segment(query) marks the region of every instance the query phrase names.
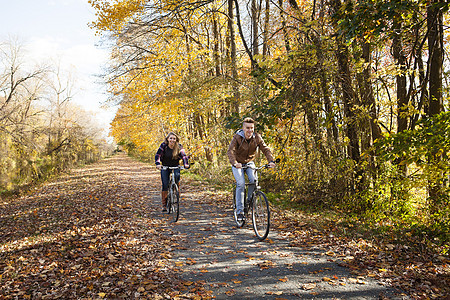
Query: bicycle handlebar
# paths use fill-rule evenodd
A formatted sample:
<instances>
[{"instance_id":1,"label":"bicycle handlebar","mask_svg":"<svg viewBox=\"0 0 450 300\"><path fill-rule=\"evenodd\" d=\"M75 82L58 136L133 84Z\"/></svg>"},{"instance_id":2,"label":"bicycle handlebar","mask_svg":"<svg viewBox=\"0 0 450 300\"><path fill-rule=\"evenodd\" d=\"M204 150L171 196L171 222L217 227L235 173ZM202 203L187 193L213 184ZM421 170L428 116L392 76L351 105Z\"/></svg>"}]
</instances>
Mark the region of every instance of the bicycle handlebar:
<instances>
[{"instance_id":1,"label":"bicycle handlebar","mask_svg":"<svg viewBox=\"0 0 450 300\"><path fill-rule=\"evenodd\" d=\"M269 168L269 164L266 164L259 167L252 167L246 164L242 164L242 168L245 169L250 168L255 170L259 170L265 168ZM278 157L275 161L275 163L279 163L280 161L280 160Z\"/></svg>"},{"instance_id":2,"label":"bicycle handlebar","mask_svg":"<svg viewBox=\"0 0 450 300\"><path fill-rule=\"evenodd\" d=\"M161 166L161 169L164 170L171 169L169 170L178 169L182 170L180 169L185 169L185 167L183 166L172 167L166 166Z\"/></svg>"},{"instance_id":3,"label":"bicycle handlebar","mask_svg":"<svg viewBox=\"0 0 450 300\"><path fill-rule=\"evenodd\" d=\"M269 168L269 164L263 165L259 167L255 167L257 166L253 167L245 164L242 164L242 169L245 169L250 168L254 170L259 170L265 168Z\"/></svg>"}]
</instances>

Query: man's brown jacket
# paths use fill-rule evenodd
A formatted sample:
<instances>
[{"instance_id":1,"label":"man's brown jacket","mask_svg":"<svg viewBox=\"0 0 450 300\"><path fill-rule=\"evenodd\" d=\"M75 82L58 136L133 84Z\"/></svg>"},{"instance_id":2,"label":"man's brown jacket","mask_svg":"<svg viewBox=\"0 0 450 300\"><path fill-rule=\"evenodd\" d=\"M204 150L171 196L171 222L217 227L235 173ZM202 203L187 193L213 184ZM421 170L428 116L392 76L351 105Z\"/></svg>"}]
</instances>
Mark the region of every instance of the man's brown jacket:
<instances>
[{"instance_id":1,"label":"man's brown jacket","mask_svg":"<svg viewBox=\"0 0 450 300\"><path fill-rule=\"evenodd\" d=\"M241 128L234 136L229 146L227 153L229 160L232 165L236 164L238 162L242 164L248 163L254 159L256 151L258 147L264 154L269 162L274 161L270 148L266 145L262 138L258 133L254 133L250 139L248 140L245 138L243 130Z\"/></svg>"}]
</instances>

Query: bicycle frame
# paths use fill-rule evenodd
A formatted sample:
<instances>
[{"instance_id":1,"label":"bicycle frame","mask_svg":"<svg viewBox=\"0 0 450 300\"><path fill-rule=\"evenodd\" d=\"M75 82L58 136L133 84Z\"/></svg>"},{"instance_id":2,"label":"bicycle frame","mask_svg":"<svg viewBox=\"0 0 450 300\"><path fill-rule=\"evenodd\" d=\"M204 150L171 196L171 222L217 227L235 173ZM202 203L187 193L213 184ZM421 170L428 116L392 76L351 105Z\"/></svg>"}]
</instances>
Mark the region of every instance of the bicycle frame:
<instances>
[{"instance_id":1,"label":"bicycle frame","mask_svg":"<svg viewBox=\"0 0 450 300\"><path fill-rule=\"evenodd\" d=\"M256 192L261 190L261 187L259 186L258 177L258 170L264 167L265 166L254 168L250 167L250 166L245 165L241 168L244 169L250 168L255 171L254 174L255 180L253 183L247 182L245 183L244 198L244 208L245 214L247 214L252 204L253 199ZM249 186L253 186L255 187L253 190L252 195L248 196L247 198L248 188Z\"/></svg>"},{"instance_id":2,"label":"bicycle frame","mask_svg":"<svg viewBox=\"0 0 450 300\"><path fill-rule=\"evenodd\" d=\"M269 232L270 222L270 210L268 201L266 195L261 191L261 187L259 186L258 171L263 168L267 168L270 166L268 164L258 167L254 167L247 165L243 165L242 168L245 169L250 168L254 170L254 174L255 180L253 183L246 182L244 189L244 214L246 218L251 208L252 216L252 220L253 228L257 237L260 241L264 240L267 236ZM242 227L245 223L245 218L242 222L237 220L236 210L236 206L235 191L233 197L234 215L236 223L238 227ZM252 195L247 195L249 186L254 186L255 188L253 190Z\"/></svg>"},{"instance_id":3,"label":"bicycle frame","mask_svg":"<svg viewBox=\"0 0 450 300\"><path fill-rule=\"evenodd\" d=\"M171 167L167 166L163 166L162 165L161 170L168 170L166 169L173 170L179 169L181 170L185 169L184 166ZM173 172L171 172L170 175L169 184L169 188L171 184L174 183Z\"/></svg>"}]
</instances>

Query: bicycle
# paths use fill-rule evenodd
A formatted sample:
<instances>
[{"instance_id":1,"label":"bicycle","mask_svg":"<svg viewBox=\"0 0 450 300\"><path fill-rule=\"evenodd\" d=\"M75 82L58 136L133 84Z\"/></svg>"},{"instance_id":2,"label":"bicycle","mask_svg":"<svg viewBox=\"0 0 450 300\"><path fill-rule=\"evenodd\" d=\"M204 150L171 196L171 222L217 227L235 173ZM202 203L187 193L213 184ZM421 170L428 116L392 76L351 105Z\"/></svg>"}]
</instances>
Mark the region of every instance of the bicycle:
<instances>
[{"instance_id":1,"label":"bicycle","mask_svg":"<svg viewBox=\"0 0 450 300\"><path fill-rule=\"evenodd\" d=\"M244 192L244 219L239 222L236 207L236 184L234 184L233 191L233 210L234 218L238 228L243 227L246 219L250 210L252 211L252 222L253 228L258 239L262 241L268 236L270 227L270 212L269 203L267 197L258 184L258 178L257 173L260 169L269 168L269 164L258 167L253 167L243 164L242 169L251 168L254 170L255 182L251 183L246 182ZM255 187L249 200L247 196L248 188L252 184ZM275 162L278 163L279 159Z\"/></svg>"},{"instance_id":2,"label":"bicycle","mask_svg":"<svg viewBox=\"0 0 450 300\"><path fill-rule=\"evenodd\" d=\"M173 222L177 222L177 221L179 217L179 200L180 198L178 186L175 181L175 179L173 175L174 171L170 173L169 185L168 196L166 206L168 215L169 214L173 214L172 218ZM171 167L166 166L162 166L161 169L164 170L170 169L171 170L179 169L181 170L185 168L183 166Z\"/></svg>"}]
</instances>

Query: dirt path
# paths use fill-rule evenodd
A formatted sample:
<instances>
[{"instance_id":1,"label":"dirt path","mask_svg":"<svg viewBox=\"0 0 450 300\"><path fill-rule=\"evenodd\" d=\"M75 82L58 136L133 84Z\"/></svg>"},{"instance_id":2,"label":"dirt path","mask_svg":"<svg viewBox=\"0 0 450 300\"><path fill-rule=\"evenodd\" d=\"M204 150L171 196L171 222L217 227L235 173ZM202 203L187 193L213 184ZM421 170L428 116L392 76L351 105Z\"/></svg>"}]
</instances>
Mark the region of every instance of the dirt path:
<instances>
[{"instance_id":1,"label":"dirt path","mask_svg":"<svg viewBox=\"0 0 450 300\"><path fill-rule=\"evenodd\" d=\"M175 264L183 269L182 278L189 282L199 282L218 299L379 299L385 297L394 298L394 291L369 278L354 275L346 268L339 266L336 261L319 249L304 249L290 246L290 241L275 231L271 231L268 240L261 242L257 240L250 225L238 230L233 222L231 209L226 210L214 204L214 193L209 193L209 196L198 198L197 194L186 191L183 201L181 218L177 223L172 225L176 239L179 239L181 247L176 248L173 257Z\"/></svg>"},{"instance_id":2,"label":"dirt path","mask_svg":"<svg viewBox=\"0 0 450 300\"><path fill-rule=\"evenodd\" d=\"M176 223L169 223L169 227L173 228L173 236L178 242L179 246L174 249L173 260L182 272L181 277L188 286L192 286L191 292L182 295L193 297L194 293L203 294L208 291L217 299L365 299L402 298L397 296L394 290L368 277L363 277L350 273L349 269L339 266L338 261L331 254L319 249L304 249L297 247L291 247L291 241L281 233L273 229L270 233L268 239L262 242L258 241L250 224L238 229L233 221L231 205L223 201L224 195L203 186L195 186L185 181L182 186L182 197L180 209L180 220ZM157 196L154 202L160 202Z\"/></svg>"},{"instance_id":3,"label":"dirt path","mask_svg":"<svg viewBox=\"0 0 450 300\"><path fill-rule=\"evenodd\" d=\"M192 299L378 299L383 297L394 298L394 291L368 277L359 277L338 264L338 259L319 249L294 247L287 237L273 229L265 242L257 242L250 227L237 229L233 223L230 210L223 205L224 196L197 183L184 181L182 187L181 219L175 224L169 222L168 216L161 213L159 193L160 183L159 175L153 166L135 161L122 154L86 167L74 170L22 197L0 200L0 299ZM219 197L223 202L218 205Z\"/></svg>"}]
</instances>

